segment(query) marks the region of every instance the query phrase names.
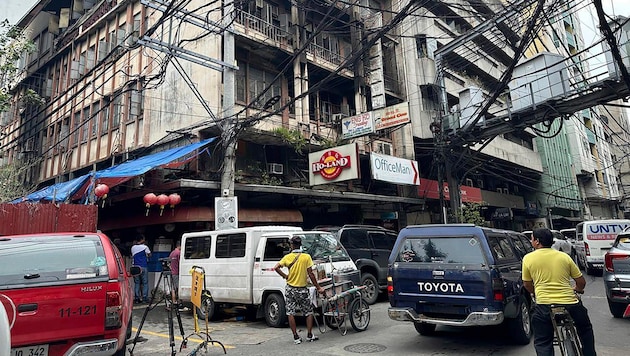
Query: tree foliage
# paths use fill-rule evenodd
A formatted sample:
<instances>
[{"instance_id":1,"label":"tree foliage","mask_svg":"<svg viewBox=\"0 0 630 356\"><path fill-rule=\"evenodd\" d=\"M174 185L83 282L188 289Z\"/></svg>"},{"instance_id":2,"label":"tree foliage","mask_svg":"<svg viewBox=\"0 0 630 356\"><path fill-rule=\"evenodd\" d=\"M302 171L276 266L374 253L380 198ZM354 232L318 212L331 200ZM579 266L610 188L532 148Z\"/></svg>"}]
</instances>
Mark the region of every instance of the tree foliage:
<instances>
[{"instance_id":1,"label":"tree foliage","mask_svg":"<svg viewBox=\"0 0 630 356\"><path fill-rule=\"evenodd\" d=\"M15 84L15 80L20 73L19 62L22 56L30 54L36 50L35 45L23 30L9 24L8 20L0 22L0 112L6 111L10 108L12 96L11 89L11 85ZM33 89L26 89L19 99L23 105L27 105L32 104L39 105L43 103L42 99Z\"/></svg>"},{"instance_id":2,"label":"tree foliage","mask_svg":"<svg viewBox=\"0 0 630 356\"><path fill-rule=\"evenodd\" d=\"M486 204L472 203L464 203L457 213L458 220L462 223L469 223L474 224L478 226L487 226L487 222L481 214L481 208Z\"/></svg>"},{"instance_id":3,"label":"tree foliage","mask_svg":"<svg viewBox=\"0 0 630 356\"><path fill-rule=\"evenodd\" d=\"M0 166L0 203L7 202L12 200L18 197L26 195L27 191L26 187L22 185L20 177L20 171L17 165L10 164L6 165Z\"/></svg>"}]
</instances>

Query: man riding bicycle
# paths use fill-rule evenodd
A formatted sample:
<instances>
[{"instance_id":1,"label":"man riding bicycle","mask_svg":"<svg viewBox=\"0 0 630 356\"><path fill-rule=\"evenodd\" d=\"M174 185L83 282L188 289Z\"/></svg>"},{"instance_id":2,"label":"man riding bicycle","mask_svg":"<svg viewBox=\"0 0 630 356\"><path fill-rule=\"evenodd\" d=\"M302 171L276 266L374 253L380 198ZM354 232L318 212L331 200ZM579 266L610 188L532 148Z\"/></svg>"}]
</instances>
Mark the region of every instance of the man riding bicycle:
<instances>
[{"instance_id":1,"label":"man riding bicycle","mask_svg":"<svg viewBox=\"0 0 630 356\"><path fill-rule=\"evenodd\" d=\"M532 325L534 336L534 345L538 356L554 355L553 343L554 337L554 329L551 317L551 305L564 306L570 314L573 320L583 347L584 356L596 356L593 329L587 311L575 294L583 292L586 282L579 269L569 255L551 248L553 241L553 234L548 228L534 229L531 239L531 244L536 250L524 256L522 266L522 278L526 289L535 296L536 302L532 315ZM575 287L571 287L571 279L575 281Z\"/></svg>"}]
</instances>

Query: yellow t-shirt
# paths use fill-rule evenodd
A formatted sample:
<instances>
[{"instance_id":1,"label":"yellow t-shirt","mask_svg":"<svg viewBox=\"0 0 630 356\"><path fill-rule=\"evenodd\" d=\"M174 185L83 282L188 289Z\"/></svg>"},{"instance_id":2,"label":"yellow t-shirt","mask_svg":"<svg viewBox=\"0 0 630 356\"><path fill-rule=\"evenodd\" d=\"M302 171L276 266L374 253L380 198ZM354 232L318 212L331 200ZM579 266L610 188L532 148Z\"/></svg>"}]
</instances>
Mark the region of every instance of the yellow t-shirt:
<instances>
[{"instance_id":1,"label":"yellow t-shirt","mask_svg":"<svg viewBox=\"0 0 630 356\"><path fill-rule=\"evenodd\" d=\"M577 304L578 300L571 285L571 279L578 278L582 276L581 272L569 255L551 248L541 248L527 254L523 259L522 266L522 277L523 281L533 281L535 292L536 304Z\"/></svg>"},{"instance_id":2,"label":"yellow t-shirt","mask_svg":"<svg viewBox=\"0 0 630 356\"><path fill-rule=\"evenodd\" d=\"M287 284L293 287L306 287L308 278L307 273L307 269L313 266L313 262L311 256L308 254L303 252L299 253L295 252L291 252L283 257L279 263L282 267L288 267L295 260L297 255L298 260L293 264L289 270L287 281Z\"/></svg>"}]
</instances>

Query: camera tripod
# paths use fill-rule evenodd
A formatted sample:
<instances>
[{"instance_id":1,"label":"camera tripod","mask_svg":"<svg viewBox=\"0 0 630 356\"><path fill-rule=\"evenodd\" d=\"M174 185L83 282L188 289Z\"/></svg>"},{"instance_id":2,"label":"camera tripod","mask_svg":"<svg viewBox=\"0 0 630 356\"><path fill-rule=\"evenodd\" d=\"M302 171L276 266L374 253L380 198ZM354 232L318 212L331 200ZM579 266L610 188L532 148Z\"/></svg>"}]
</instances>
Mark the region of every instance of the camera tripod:
<instances>
[{"instance_id":1,"label":"camera tripod","mask_svg":"<svg viewBox=\"0 0 630 356\"><path fill-rule=\"evenodd\" d=\"M162 261L162 271L157 282L156 286L163 285L163 290L170 290L170 295L165 294L157 299L157 286L151 293L151 298L145 310L130 348L128 350L130 355L133 356L133 352L138 341L144 323L149 312L159 305L163 302L168 312L168 317L169 339L171 350L171 356L175 356L176 354L175 346L174 323L174 318L173 313L175 313L182 338L184 340L180 346L180 350L186 347L187 339L184 335L184 331L181 318L178 302L174 288L172 274L169 265L167 261Z\"/></svg>"}]
</instances>

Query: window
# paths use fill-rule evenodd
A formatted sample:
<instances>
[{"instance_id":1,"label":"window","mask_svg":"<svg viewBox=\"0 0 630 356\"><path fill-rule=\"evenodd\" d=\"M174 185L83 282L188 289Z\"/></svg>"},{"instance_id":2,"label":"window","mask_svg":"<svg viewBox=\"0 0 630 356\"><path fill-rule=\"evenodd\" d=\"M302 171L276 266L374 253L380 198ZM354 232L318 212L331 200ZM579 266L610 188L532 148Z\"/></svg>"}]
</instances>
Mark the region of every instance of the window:
<instances>
[{"instance_id":1,"label":"window","mask_svg":"<svg viewBox=\"0 0 630 356\"><path fill-rule=\"evenodd\" d=\"M230 258L245 257L246 235L242 233L240 234L236 234L218 235L217 239L215 257L218 258Z\"/></svg>"},{"instance_id":2,"label":"window","mask_svg":"<svg viewBox=\"0 0 630 356\"><path fill-rule=\"evenodd\" d=\"M486 262L477 237L470 236L471 237L415 237L407 238L401 245L396 255L396 261L401 262L445 263L474 264L485 264Z\"/></svg>"},{"instance_id":3,"label":"window","mask_svg":"<svg viewBox=\"0 0 630 356\"><path fill-rule=\"evenodd\" d=\"M495 258L500 262L504 260L516 259L514 252L511 247L509 243L505 237L493 236L488 238L488 242Z\"/></svg>"},{"instance_id":4,"label":"window","mask_svg":"<svg viewBox=\"0 0 630 356\"><path fill-rule=\"evenodd\" d=\"M369 236L371 237L372 243L375 249L379 249L390 250L392 249L396 241L397 237L396 235L383 232L368 232Z\"/></svg>"},{"instance_id":5,"label":"window","mask_svg":"<svg viewBox=\"0 0 630 356\"><path fill-rule=\"evenodd\" d=\"M118 128L120 124L122 115L123 115L123 102L124 102L123 98L125 94L123 93L116 93L112 102L112 113L111 128L114 129Z\"/></svg>"},{"instance_id":6,"label":"window","mask_svg":"<svg viewBox=\"0 0 630 356\"><path fill-rule=\"evenodd\" d=\"M249 65L249 63L238 61L239 70L236 75L236 89L237 101L245 103L251 103L257 108L275 110L280 108L280 101L276 101L273 105L271 99L281 95L281 80L279 79L274 82L275 74ZM269 85L271 88L262 95L261 95ZM271 105L268 107L264 106Z\"/></svg>"},{"instance_id":7,"label":"window","mask_svg":"<svg viewBox=\"0 0 630 356\"><path fill-rule=\"evenodd\" d=\"M133 89L130 93L129 107L128 122L131 122L139 119L143 112L143 93L141 90ZM133 85L136 86L135 82Z\"/></svg>"},{"instance_id":8,"label":"window","mask_svg":"<svg viewBox=\"0 0 630 356\"><path fill-rule=\"evenodd\" d=\"M82 121L83 119L81 130L82 134L81 135L81 142L84 142L88 140L90 131L89 130L91 116L90 118L90 107L88 106L83 109L83 114Z\"/></svg>"},{"instance_id":9,"label":"window","mask_svg":"<svg viewBox=\"0 0 630 356\"><path fill-rule=\"evenodd\" d=\"M100 102L96 101L98 102L93 103L92 106L92 116L91 131L91 135L92 137L96 137L98 133L99 120L98 120L100 112Z\"/></svg>"},{"instance_id":10,"label":"window","mask_svg":"<svg viewBox=\"0 0 630 356\"><path fill-rule=\"evenodd\" d=\"M74 115L73 120L73 138L72 140L73 144L78 144L80 139L81 112L77 111Z\"/></svg>"},{"instance_id":11,"label":"window","mask_svg":"<svg viewBox=\"0 0 630 356\"><path fill-rule=\"evenodd\" d=\"M108 133L110 127L109 126L109 121L110 105L111 101L109 97L104 97L103 102L102 112L101 119L101 134L105 134Z\"/></svg>"},{"instance_id":12,"label":"window","mask_svg":"<svg viewBox=\"0 0 630 356\"><path fill-rule=\"evenodd\" d=\"M203 237L195 237L186 239L184 250L184 259L205 259L210 257L211 243L211 236L205 236Z\"/></svg>"},{"instance_id":13,"label":"window","mask_svg":"<svg viewBox=\"0 0 630 356\"><path fill-rule=\"evenodd\" d=\"M364 249L369 248L367 236L365 231L361 230L347 230L342 233L341 240L342 245L348 249Z\"/></svg>"},{"instance_id":14,"label":"window","mask_svg":"<svg viewBox=\"0 0 630 356\"><path fill-rule=\"evenodd\" d=\"M263 258L266 261L277 261L281 260L285 253L289 252L290 248L288 238L268 238L265 245L265 250Z\"/></svg>"},{"instance_id":15,"label":"window","mask_svg":"<svg viewBox=\"0 0 630 356\"><path fill-rule=\"evenodd\" d=\"M422 34L420 34L415 36L417 51L417 58L427 58L428 56L427 40L426 35Z\"/></svg>"},{"instance_id":16,"label":"window","mask_svg":"<svg viewBox=\"0 0 630 356\"><path fill-rule=\"evenodd\" d=\"M102 244L98 236L85 236L79 239L73 236L63 236L55 235L11 239L3 242L3 247L0 251L0 258L3 262L3 267L0 271L0 285L6 286L13 284L24 285L55 281L62 281L82 279L108 279L108 269ZM38 278L27 279L23 276L35 273L32 271L37 271Z\"/></svg>"}]
</instances>

